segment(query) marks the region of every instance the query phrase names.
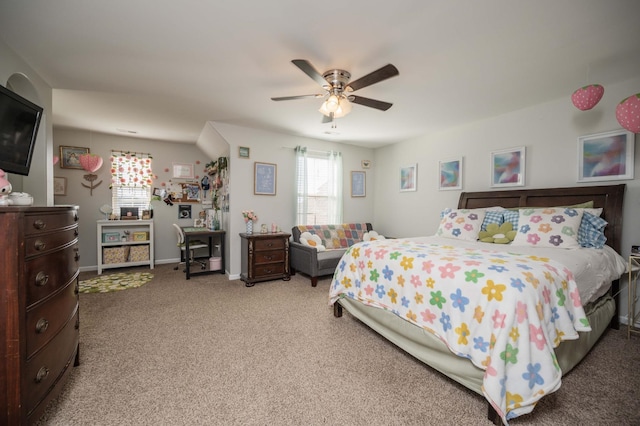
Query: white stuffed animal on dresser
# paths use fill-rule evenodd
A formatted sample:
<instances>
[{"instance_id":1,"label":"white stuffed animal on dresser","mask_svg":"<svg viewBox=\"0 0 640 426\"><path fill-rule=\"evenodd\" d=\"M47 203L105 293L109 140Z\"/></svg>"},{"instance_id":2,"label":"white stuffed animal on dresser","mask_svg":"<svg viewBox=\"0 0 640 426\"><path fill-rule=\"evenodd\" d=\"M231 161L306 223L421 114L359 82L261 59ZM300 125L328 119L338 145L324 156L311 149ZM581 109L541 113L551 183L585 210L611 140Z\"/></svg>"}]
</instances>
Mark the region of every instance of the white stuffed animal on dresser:
<instances>
[{"instance_id":1,"label":"white stuffed animal on dresser","mask_svg":"<svg viewBox=\"0 0 640 426\"><path fill-rule=\"evenodd\" d=\"M11 193L12 189L12 185L5 177L5 172L0 169L0 206L7 206L13 204L9 197L9 193Z\"/></svg>"}]
</instances>

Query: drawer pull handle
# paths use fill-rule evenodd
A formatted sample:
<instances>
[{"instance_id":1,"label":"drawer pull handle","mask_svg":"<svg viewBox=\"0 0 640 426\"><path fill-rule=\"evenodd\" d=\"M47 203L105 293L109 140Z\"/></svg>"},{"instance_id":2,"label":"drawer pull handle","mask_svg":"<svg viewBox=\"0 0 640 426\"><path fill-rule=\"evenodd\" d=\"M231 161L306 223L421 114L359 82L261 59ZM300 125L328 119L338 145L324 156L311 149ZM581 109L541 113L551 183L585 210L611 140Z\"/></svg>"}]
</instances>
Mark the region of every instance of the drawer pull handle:
<instances>
[{"instance_id":1,"label":"drawer pull handle","mask_svg":"<svg viewBox=\"0 0 640 426\"><path fill-rule=\"evenodd\" d=\"M44 333L48 329L49 323L45 318L40 318L42 319L39 319L36 325L36 331L39 335L40 334Z\"/></svg>"},{"instance_id":2,"label":"drawer pull handle","mask_svg":"<svg viewBox=\"0 0 640 426\"><path fill-rule=\"evenodd\" d=\"M46 244L44 241L40 240L36 240L36 241L34 244L34 246L36 250L41 251L45 249L46 248Z\"/></svg>"},{"instance_id":3,"label":"drawer pull handle","mask_svg":"<svg viewBox=\"0 0 640 426\"><path fill-rule=\"evenodd\" d=\"M77 228L75 229L74 230L74 235L76 238L79 234L79 232Z\"/></svg>"},{"instance_id":4,"label":"drawer pull handle","mask_svg":"<svg viewBox=\"0 0 640 426\"><path fill-rule=\"evenodd\" d=\"M77 222L79 219L78 215L76 213L74 216L74 222Z\"/></svg>"},{"instance_id":5,"label":"drawer pull handle","mask_svg":"<svg viewBox=\"0 0 640 426\"><path fill-rule=\"evenodd\" d=\"M272 260L272 256L265 256L265 260Z\"/></svg>"},{"instance_id":6,"label":"drawer pull handle","mask_svg":"<svg viewBox=\"0 0 640 426\"><path fill-rule=\"evenodd\" d=\"M35 281L36 286L41 287L47 284L49 277L45 272L42 271L37 274Z\"/></svg>"},{"instance_id":7,"label":"drawer pull handle","mask_svg":"<svg viewBox=\"0 0 640 426\"><path fill-rule=\"evenodd\" d=\"M41 230L46 228L46 222L40 219L38 219L34 221L33 225L36 229Z\"/></svg>"},{"instance_id":8,"label":"drawer pull handle","mask_svg":"<svg viewBox=\"0 0 640 426\"><path fill-rule=\"evenodd\" d=\"M49 370L46 366L42 366L37 373L35 380L36 383L41 383L49 374Z\"/></svg>"},{"instance_id":9,"label":"drawer pull handle","mask_svg":"<svg viewBox=\"0 0 640 426\"><path fill-rule=\"evenodd\" d=\"M80 257L79 253L77 251L74 256L74 260L77 262L79 261Z\"/></svg>"}]
</instances>

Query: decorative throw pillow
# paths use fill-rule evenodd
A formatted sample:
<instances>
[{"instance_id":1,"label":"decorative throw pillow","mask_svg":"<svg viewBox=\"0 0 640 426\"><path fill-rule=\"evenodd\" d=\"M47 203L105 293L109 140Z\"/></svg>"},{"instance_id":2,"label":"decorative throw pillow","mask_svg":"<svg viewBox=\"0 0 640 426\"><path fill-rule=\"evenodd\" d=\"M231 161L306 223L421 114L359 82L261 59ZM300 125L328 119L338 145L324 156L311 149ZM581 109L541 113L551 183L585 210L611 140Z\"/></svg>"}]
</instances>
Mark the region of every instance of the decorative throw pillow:
<instances>
[{"instance_id":1,"label":"decorative throw pillow","mask_svg":"<svg viewBox=\"0 0 640 426\"><path fill-rule=\"evenodd\" d=\"M486 211L485 217L482 223L481 228L482 231L486 231L488 225L493 224L500 226L503 222L503 210L497 210L491 209Z\"/></svg>"},{"instance_id":2,"label":"decorative throw pillow","mask_svg":"<svg viewBox=\"0 0 640 426\"><path fill-rule=\"evenodd\" d=\"M503 212L503 222L510 222L515 230L519 229L518 228L518 222L520 211L518 210L507 210Z\"/></svg>"},{"instance_id":3,"label":"decorative throw pillow","mask_svg":"<svg viewBox=\"0 0 640 426\"><path fill-rule=\"evenodd\" d=\"M486 231L479 231L479 239L481 242L501 244L508 244L513 241L516 235L517 231L513 230L512 224L509 222L505 222L504 224L498 225L494 223L488 225Z\"/></svg>"},{"instance_id":4,"label":"decorative throw pillow","mask_svg":"<svg viewBox=\"0 0 640 426\"><path fill-rule=\"evenodd\" d=\"M436 235L447 238L452 238L472 241L476 241L483 221L485 216L485 209L462 209L460 210L451 210L442 217Z\"/></svg>"},{"instance_id":5,"label":"decorative throw pillow","mask_svg":"<svg viewBox=\"0 0 640 426\"><path fill-rule=\"evenodd\" d=\"M326 249L324 245L322 245L322 241L318 235L307 232L303 232L300 236L300 240L301 244L314 248L318 251L325 251Z\"/></svg>"},{"instance_id":6,"label":"decorative throw pillow","mask_svg":"<svg viewBox=\"0 0 640 426\"><path fill-rule=\"evenodd\" d=\"M607 239L604 234L604 230L608 222L602 218L587 211L585 211L578 231L578 241L581 247L603 249Z\"/></svg>"},{"instance_id":7,"label":"decorative throw pillow","mask_svg":"<svg viewBox=\"0 0 640 426\"><path fill-rule=\"evenodd\" d=\"M382 240L386 239L385 237L372 230L364 234L363 239L363 241L367 241Z\"/></svg>"},{"instance_id":8,"label":"decorative throw pillow","mask_svg":"<svg viewBox=\"0 0 640 426\"><path fill-rule=\"evenodd\" d=\"M528 208L519 210L518 227L518 231L512 245L525 245L543 247L570 248L576 248L580 247L578 240L578 231L584 211L581 209L565 208L559 207L557 208Z\"/></svg>"}]
</instances>

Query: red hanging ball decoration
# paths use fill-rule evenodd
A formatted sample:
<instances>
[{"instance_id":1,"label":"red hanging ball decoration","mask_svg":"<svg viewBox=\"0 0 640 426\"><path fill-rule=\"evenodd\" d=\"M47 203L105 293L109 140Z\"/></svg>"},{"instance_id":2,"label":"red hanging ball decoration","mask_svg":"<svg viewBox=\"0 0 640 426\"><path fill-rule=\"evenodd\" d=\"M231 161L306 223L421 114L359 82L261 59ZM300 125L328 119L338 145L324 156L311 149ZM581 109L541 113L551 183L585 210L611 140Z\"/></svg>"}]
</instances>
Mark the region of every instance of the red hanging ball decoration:
<instances>
[{"instance_id":1,"label":"red hanging ball decoration","mask_svg":"<svg viewBox=\"0 0 640 426\"><path fill-rule=\"evenodd\" d=\"M573 103L575 107L583 111L592 109L601 99L604 93L604 87L598 84L592 84L578 89L572 94L571 98Z\"/></svg>"},{"instance_id":2,"label":"red hanging ball decoration","mask_svg":"<svg viewBox=\"0 0 640 426\"><path fill-rule=\"evenodd\" d=\"M625 129L635 133L640 133L640 93L628 97L621 101L616 108L616 117L621 126Z\"/></svg>"}]
</instances>

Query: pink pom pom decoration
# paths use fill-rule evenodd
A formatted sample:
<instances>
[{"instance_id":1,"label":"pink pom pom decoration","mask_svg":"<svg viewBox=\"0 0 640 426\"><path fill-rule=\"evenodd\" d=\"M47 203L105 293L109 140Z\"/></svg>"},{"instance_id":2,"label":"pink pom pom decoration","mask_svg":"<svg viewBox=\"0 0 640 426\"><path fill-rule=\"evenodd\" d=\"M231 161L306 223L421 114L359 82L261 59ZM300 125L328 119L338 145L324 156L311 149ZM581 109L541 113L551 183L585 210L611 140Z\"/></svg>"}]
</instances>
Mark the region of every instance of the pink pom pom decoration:
<instances>
[{"instance_id":1,"label":"pink pom pom decoration","mask_svg":"<svg viewBox=\"0 0 640 426\"><path fill-rule=\"evenodd\" d=\"M583 111L592 109L601 99L604 93L604 87L598 84L592 84L578 89L572 94L571 98L573 103L575 107Z\"/></svg>"},{"instance_id":2,"label":"pink pom pom decoration","mask_svg":"<svg viewBox=\"0 0 640 426\"><path fill-rule=\"evenodd\" d=\"M616 118L622 127L634 133L640 133L640 93L638 93L622 100L616 108Z\"/></svg>"}]
</instances>

